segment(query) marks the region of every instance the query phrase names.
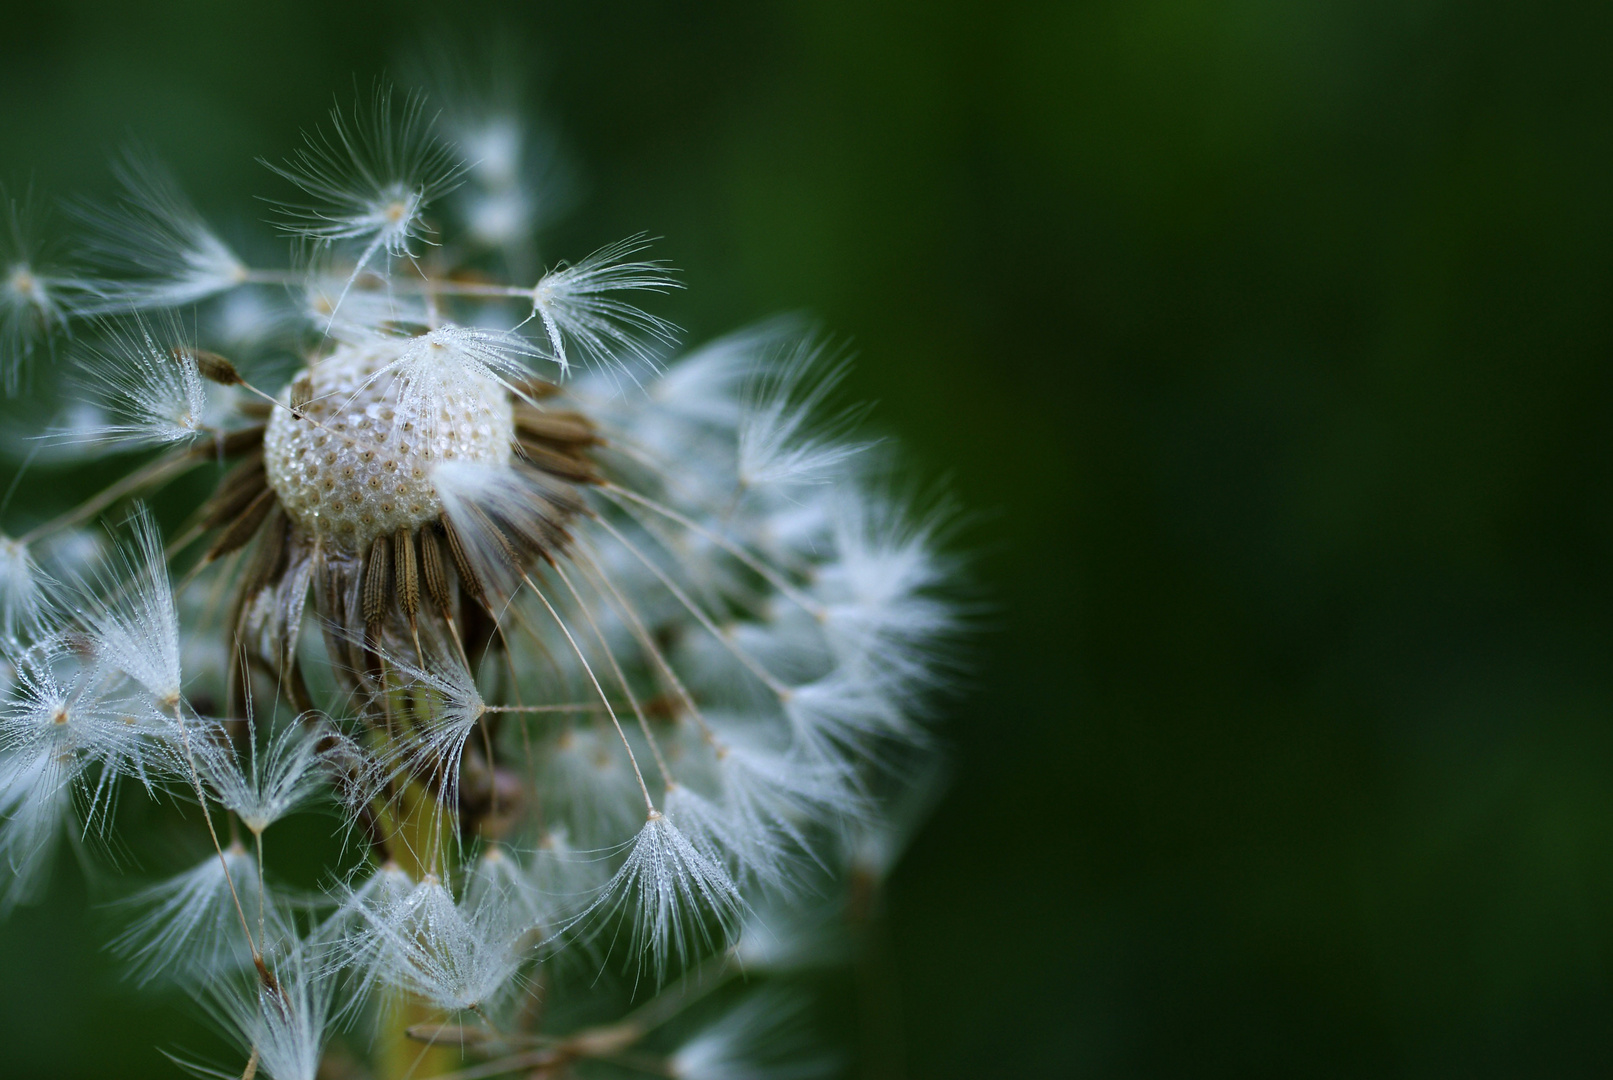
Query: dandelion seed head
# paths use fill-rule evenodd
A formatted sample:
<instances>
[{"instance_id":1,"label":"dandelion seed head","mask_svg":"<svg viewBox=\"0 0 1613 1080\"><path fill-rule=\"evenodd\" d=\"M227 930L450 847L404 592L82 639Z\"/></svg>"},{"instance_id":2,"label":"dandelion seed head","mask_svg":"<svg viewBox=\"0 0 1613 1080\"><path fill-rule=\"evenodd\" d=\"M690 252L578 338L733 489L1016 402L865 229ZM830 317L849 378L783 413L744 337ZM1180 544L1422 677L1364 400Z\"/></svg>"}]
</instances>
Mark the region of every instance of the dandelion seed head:
<instances>
[{"instance_id":1,"label":"dandelion seed head","mask_svg":"<svg viewBox=\"0 0 1613 1080\"><path fill-rule=\"evenodd\" d=\"M939 679L938 647L957 624L937 516L903 498L851 430L862 413L832 405L845 367L793 319L760 324L668 362L675 327L627 302L627 293L679 287L639 235L538 274L537 229L555 211L554 148L502 92L446 114L466 158L437 138L421 100L382 90L329 120L279 172L306 197L279 221L302 241L289 268L244 264L155 164L134 155L122 165L123 201L79 215L96 233L82 248L94 280L60 274L39 248L0 238L0 363L54 324L87 314L88 391L50 445L157 450L85 504L0 545L0 911L34 896L63 836L110 823L112 799L135 785L192 802L185 824L210 857L134 898L140 917L115 946L141 978L186 982L248 1054L247 1073L298 1080L341 1069L323 1057L327 1033L377 1006L376 1060L391 1060L403 1018L429 1006L471 1057L503 1052L461 1010L549 1049L544 1010L512 1000L525 989L592 1013L596 1001L571 976L615 956L649 985L679 972L726 977L740 963L778 968L844 958L836 927L896 857L917 815L885 821L926 748L922 704ZM815 1076L827 1063L796 1036L794 1000L722 990L743 1003L654 1063L653 1071L690 1080ZM336 815L342 846L323 866L333 905L265 887L265 869L303 866L302 830L271 825L314 805ZM172 533L136 509L132 537L86 563L62 535L124 499L168 486ZM633 1019L567 1042L580 1059L651 1063L653 1026ZM211 497L185 514L179 475L222 466ZM751 902L791 915L761 941ZM267 370L277 356L298 357L279 395Z\"/></svg>"},{"instance_id":2,"label":"dandelion seed head","mask_svg":"<svg viewBox=\"0 0 1613 1080\"><path fill-rule=\"evenodd\" d=\"M346 344L293 377L288 396L300 400L300 416L283 407L272 413L263 441L267 480L288 515L310 535L326 537L348 550L360 550L377 538L436 519L444 507L431 481L432 470L443 462L500 465L510 461L514 434L513 408L507 391L495 378L475 370L461 370L456 378L439 380L427 390L412 392L394 367L412 351L453 350L453 345L398 338L364 346Z\"/></svg>"}]
</instances>

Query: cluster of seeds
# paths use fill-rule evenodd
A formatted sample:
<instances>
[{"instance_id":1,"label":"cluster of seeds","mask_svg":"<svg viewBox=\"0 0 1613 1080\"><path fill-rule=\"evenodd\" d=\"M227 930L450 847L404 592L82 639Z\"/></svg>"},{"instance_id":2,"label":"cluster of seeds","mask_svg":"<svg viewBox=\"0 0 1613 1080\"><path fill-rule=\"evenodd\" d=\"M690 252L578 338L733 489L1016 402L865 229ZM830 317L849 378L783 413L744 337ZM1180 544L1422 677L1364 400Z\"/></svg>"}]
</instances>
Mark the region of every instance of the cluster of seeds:
<instances>
[{"instance_id":1,"label":"cluster of seeds","mask_svg":"<svg viewBox=\"0 0 1613 1080\"><path fill-rule=\"evenodd\" d=\"M399 423L398 406L406 384L384 372L396 360L401 343L364 346L344 345L299 373L290 383L286 405L271 412L264 436L264 461L268 482L290 518L308 534L327 538L349 551L364 550L376 539L435 520L444 508L430 480L433 467L446 462L499 466L509 463L514 439L514 415L509 393L494 380L474 375L436 396L428 423L411 410Z\"/></svg>"}]
</instances>

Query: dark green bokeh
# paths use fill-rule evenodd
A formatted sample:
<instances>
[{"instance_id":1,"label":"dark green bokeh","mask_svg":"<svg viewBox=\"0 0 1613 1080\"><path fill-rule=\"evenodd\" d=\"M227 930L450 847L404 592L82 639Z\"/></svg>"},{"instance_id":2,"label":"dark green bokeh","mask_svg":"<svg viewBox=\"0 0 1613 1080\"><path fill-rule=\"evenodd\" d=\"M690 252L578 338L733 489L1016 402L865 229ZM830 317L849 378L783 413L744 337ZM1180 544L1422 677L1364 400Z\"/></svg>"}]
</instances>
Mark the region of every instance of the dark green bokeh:
<instances>
[{"instance_id":1,"label":"dark green bokeh","mask_svg":"<svg viewBox=\"0 0 1613 1080\"><path fill-rule=\"evenodd\" d=\"M1613 1035L1613 669L1613 490L1608 441L1613 333L1613 9L1604 4L1126 0L1101 3L526 4L508 7L306 3L85 3L9 7L0 36L0 166L56 194L106 190L105 158L130 132L157 146L208 209L254 213L242 195L276 190L253 156L279 157L355 77L366 83L424 27L511 27L533 41L545 106L585 171L587 200L548 245L551 258L649 229L691 287L663 309L698 339L781 309L811 311L860 350L854 385L926 477L945 473L978 519L967 535L991 610L943 732L956 748L955 784L891 885L889 924L910 1077L1605 1074ZM0 1075L163 1076L172 1070L150 1047L202 1038L176 1007L117 985L75 875L64 874L49 904L0 926Z\"/></svg>"}]
</instances>

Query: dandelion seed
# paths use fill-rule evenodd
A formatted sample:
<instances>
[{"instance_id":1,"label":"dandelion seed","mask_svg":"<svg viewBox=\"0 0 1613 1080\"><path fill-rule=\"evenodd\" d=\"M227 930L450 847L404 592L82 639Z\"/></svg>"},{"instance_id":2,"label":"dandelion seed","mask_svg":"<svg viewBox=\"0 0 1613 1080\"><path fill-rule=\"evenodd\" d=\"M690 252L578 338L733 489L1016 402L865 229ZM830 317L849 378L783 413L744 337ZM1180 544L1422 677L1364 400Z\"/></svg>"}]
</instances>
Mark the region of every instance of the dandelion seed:
<instances>
[{"instance_id":1,"label":"dandelion seed","mask_svg":"<svg viewBox=\"0 0 1613 1080\"><path fill-rule=\"evenodd\" d=\"M824 602L823 623L831 639L848 660L872 662L907 686L930 682L936 659L936 643L954 637L960 628L956 605L936 591L958 575L955 561L937 555L937 535L953 514L945 502L927 513L913 513L906 501L890 494L853 487L837 492L833 507L834 559L826 562L816 576L812 592Z\"/></svg>"},{"instance_id":2,"label":"dandelion seed","mask_svg":"<svg viewBox=\"0 0 1613 1080\"><path fill-rule=\"evenodd\" d=\"M0 638L14 646L24 637L34 637L40 632L46 597L43 577L26 544L16 539L0 536Z\"/></svg>"},{"instance_id":3,"label":"dandelion seed","mask_svg":"<svg viewBox=\"0 0 1613 1080\"><path fill-rule=\"evenodd\" d=\"M316 739L297 726L287 725L270 735L260 751L254 725L249 721L246 734L247 752L245 761L233 746L228 752L206 755L205 780L221 804L236 813L249 831L259 835L271 825L313 799L322 783Z\"/></svg>"},{"instance_id":4,"label":"dandelion seed","mask_svg":"<svg viewBox=\"0 0 1613 1080\"><path fill-rule=\"evenodd\" d=\"M535 929L548 925L554 916L554 905L542 892L515 853L498 844L491 844L484 849L473 865L463 892L464 901L472 910L505 907L509 912L512 925Z\"/></svg>"},{"instance_id":5,"label":"dandelion seed","mask_svg":"<svg viewBox=\"0 0 1613 1080\"><path fill-rule=\"evenodd\" d=\"M877 752L880 739L917 739L917 732L873 672L845 667L815 682L791 688L783 709L805 752L820 760L834 761L848 754L853 761Z\"/></svg>"},{"instance_id":6,"label":"dandelion seed","mask_svg":"<svg viewBox=\"0 0 1613 1080\"><path fill-rule=\"evenodd\" d=\"M766 822L749 814L735 813L727 806L718 804L687 786L679 784L671 787L665 797L666 814L696 849L713 863L724 868L735 882L758 881L771 884L780 881L783 854Z\"/></svg>"},{"instance_id":7,"label":"dandelion seed","mask_svg":"<svg viewBox=\"0 0 1613 1080\"><path fill-rule=\"evenodd\" d=\"M772 987L753 994L682 1045L669 1060L669 1074L679 1080L807 1080L836 1072L839 1062L815 1048L805 1023L807 1011L803 998Z\"/></svg>"},{"instance_id":8,"label":"dandelion seed","mask_svg":"<svg viewBox=\"0 0 1613 1080\"><path fill-rule=\"evenodd\" d=\"M253 943L246 937L235 902L238 896L245 905L264 893L254 858L237 844L224 850L222 857L211 854L190 870L136 893L121 902L122 906L143 912L112 944L113 952L129 964L131 976L144 987L162 976L192 986L205 985L211 978L251 968L253 961ZM278 938L284 933L282 921L272 905L264 910L264 924ZM247 917L255 921L259 912L251 909Z\"/></svg>"},{"instance_id":9,"label":"dandelion seed","mask_svg":"<svg viewBox=\"0 0 1613 1080\"><path fill-rule=\"evenodd\" d=\"M632 261L629 257L650 246L641 234L600 249L574 265L561 267L545 275L533 291L533 314L541 318L555 359L564 374L570 368L567 343L586 360L601 365L613 365L631 359L655 365L651 343L671 344L675 339L677 327L608 294L628 290L659 292L681 287L661 261Z\"/></svg>"},{"instance_id":10,"label":"dandelion seed","mask_svg":"<svg viewBox=\"0 0 1613 1080\"><path fill-rule=\"evenodd\" d=\"M402 384L398 397L400 411L416 419L428 436L435 437L441 430L441 402L483 394L491 384L513 391L531 375L527 361L539 355L537 350L521 336L509 332L446 325L407 340L394 360L376 373L375 379L395 378Z\"/></svg>"},{"instance_id":11,"label":"dandelion seed","mask_svg":"<svg viewBox=\"0 0 1613 1080\"><path fill-rule=\"evenodd\" d=\"M271 1080L316 1080L333 1020L334 979L320 971L296 941L272 962L273 986L256 977L250 981L234 980L210 986L205 1000L224 1028L255 1061L257 1070Z\"/></svg>"},{"instance_id":12,"label":"dandelion seed","mask_svg":"<svg viewBox=\"0 0 1613 1080\"><path fill-rule=\"evenodd\" d=\"M456 904L452 895L436 878L427 877L402 898L360 907L367 926L346 945L366 967L365 984L370 987L393 987L417 994L439 1007L452 1012L493 1005L509 988L531 943L524 940L529 926L504 893L483 893L474 903Z\"/></svg>"},{"instance_id":13,"label":"dandelion seed","mask_svg":"<svg viewBox=\"0 0 1613 1080\"><path fill-rule=\"evenodd\" d=\"M125 191L116 206L76 205L72 213L91 228L84 254L102 275L84 284L84 296L73 303L77 314L106 315L135 310L181 308L242 285L249 277L248 267L203 219L162 164L149 153L131 148L114 167L114 174Z\"/></svg>"},{"instance_id":14,"label":"dandelion seed","mask_svg":"<svg viewBox=\"0 0 1613 1080\"><path fill-rule=\"evenodd\" d=\"M94 401L118 422L56 434L56 439L93 440L129 447L182 442L193 439L207 429L208 395L194 352L181 347L176 327L170 324L159 329L141 318L124 324L104 323L104 341L98 345L86 345L80 358L85 389Z\"/></svg>"},{"instance_id":15,"label":"dandelion seed","mask_svg":"<svg viewBox=\"0 0 1613 1080\"><path fill-rule=\"evenodd\" d=\"M103 817L120 777L135 777L150 791L155 776L163 772L156 765L167 757L155 739L161 728L105 695L106 683L92 670L79 670L65 676L56 669L69 664L55 647L37 646L12 658L15 680L13 691L0 716L0 753L16 754L20 759L52 756L62 782L85 778L88 771L98 766L100 773L88 789L88 818L92 823Z\"/></svg>"},{"instance_id":16,"label":"dandelion seed","mask_svg":"<svg viewBox=\"0 0 1613 1080\"><path fill-rule=\"evenodd\" d=\"M716 947L736 936L745 904L727 871L696 847L667 816L653 811L637 836L626 859L601 896L583 917L609 921L624 915L630 926L631 943L656 983L664 981L674 960L681 969L699 953Z\"/></svg>"},{"instance_id":17,"label":"dandelion seed","mask_svg":"<svg viewBox=\"0 0 1613 1080\"><path fill-rule=\"evenodd\" d=\"M434 135L421 97L409 94L396 121L393 115L393 96L389 87L377 86L367 108L359 101L349 117L336 107L330 114L330 131L317 130L305 136L305 145L284 165L263 164L320 202L309 206L285 205L283 229L327 246L345 240L361 246L343 295L381 252L392 258L411 255L410 245L426 234L424 212L431 203L456 185L464 168L453 150Z\"/></svg>"},{"instance_id":18,"label":"dandelion seed","mask_svg":"<svg viewBox=\"0 0 1613 1080\"><path fill-rule=\"evenodd\" d=\"M44 214L30 186L19 200L0 187L0 206L5 214L4 228L0 230L0 319L0 366L7 395L15 395L22 386L25 368L39 344L67 326L67 303L75 296L80 283L58 272L51 264L50 250L39 243L37 236Z\"/></svg>"},{"instance_id":19,"label":"dandelion seed","mask_svg":"<svg viewBox=\"0 0 1613 1080\"><path fill-rule=\"evenodd\" d=\"M80 615L102 663L140 684L165 711L176 708L181 699L181 662L179 618L168 576L161 534L149 511L140 505L131 516L132 542L117 546L117 555L99 573L100 594L87 587L80 589L83 605Z\"/></svg>"},{"instance_id":20,"label":"dandelion seed","mask_svg":"<svg viewBox=\"0 0 1613 1080\"><path fill-rule=\"evenodd\" d=\"M417 710L414 730L378 756L377 777L386 783L408 776L426 780L435 791L439 810L458 804L460 761L467 741L487 710L474 678L458 659L438 651L425 663L415 663L395 654L382 653L401 676L405 686L423 697L423 707Z\"/></svg>"},{"instance_id":21,"label":"dandelion seed","mask_svg":"<svg viewBox=\"0 0 1613 1080\"><path fill-rule=\"evenodd\" d=\"M827 363L825 344L803 337L751 391L738 432L738 473L741 484L748 489L824 484L844 477L846 465L866 449L868 444L850 441L845 435L863 413L858 407L824 418L821 411L848 371L845 362Z\"/></svg>"},{"instance_id":22,"label":"dandelion seed","mask_svg":"<svg viewBox=\"0 0 1613 1080\"><path fill-rule=\"evenodd\" d=\"M54 752L48 747L36 747L33 753L0 753L0 914L7 914L13 907L36 900L43 889L52 854L64 832L71 810L70 780L75 765L71 758Z\"/></svg>"}]
</instances>

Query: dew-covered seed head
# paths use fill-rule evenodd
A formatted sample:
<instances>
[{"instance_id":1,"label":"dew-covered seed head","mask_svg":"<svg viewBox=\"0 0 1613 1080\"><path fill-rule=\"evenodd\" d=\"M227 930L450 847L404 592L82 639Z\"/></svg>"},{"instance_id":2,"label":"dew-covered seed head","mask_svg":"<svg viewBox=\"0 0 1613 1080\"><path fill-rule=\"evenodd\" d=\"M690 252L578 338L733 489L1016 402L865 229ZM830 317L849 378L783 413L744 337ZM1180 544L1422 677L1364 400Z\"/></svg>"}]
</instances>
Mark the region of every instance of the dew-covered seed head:
<instances>
[{"instance_id":1,"label":"dew-covered seed head","mask_svg":"<svg viewBox=\"0 0 1613 1080\"><path fill-rule=\"evenodd\" d=\"M363 550L376 539L435 520L444 508L431 482L432 469L445 461L500 466L511 461L514 432L513 408L508 391L496 380L471 373L419 395L409 395L404 380L389 370L407 343L345 345L295 375L287 392L297 411L281 407L272 413L263 442L268 483L291 519L307 533L329 539L348 551Z\"/></svg>"}]
</instances>

